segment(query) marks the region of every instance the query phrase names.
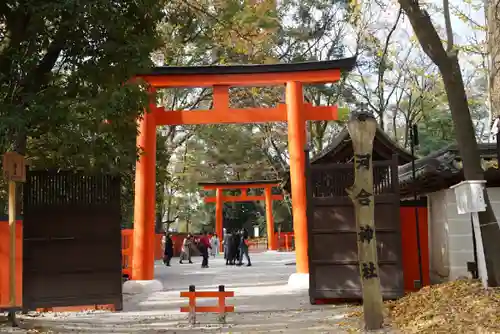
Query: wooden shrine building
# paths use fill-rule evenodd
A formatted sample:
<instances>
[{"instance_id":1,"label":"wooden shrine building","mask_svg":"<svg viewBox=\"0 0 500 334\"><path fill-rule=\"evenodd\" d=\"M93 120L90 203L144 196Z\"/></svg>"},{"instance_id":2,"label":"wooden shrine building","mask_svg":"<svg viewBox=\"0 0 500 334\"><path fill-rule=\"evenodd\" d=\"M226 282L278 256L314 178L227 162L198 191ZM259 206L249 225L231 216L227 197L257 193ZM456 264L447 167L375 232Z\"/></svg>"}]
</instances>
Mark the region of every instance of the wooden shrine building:
<instances>
[{"instance_id":1,"label":"wooden shrine building","mask_svg":"<svg viewBox=\"0 0 500 334\"><path fill-rule=\"evenodd\" d=\"M349 133L345 127L321 153L311 159L311 164L338 163L342 163L351 162L353 159L353 150ZM411 154L396 144L384 131L379 128L377 128L374 141L373 161L386 160L391 160L393 155L396 154L398 159L398 164L401 165L411 162L412 158Z\"/></svg>"},{"instance_id":2,"label":"wooden shrine building","mask_svg":"<svg viewBox=\"0 0 500 334\"><path fill-rule=\"evenodd\" d=\"M416 178L415 182L413 181L411 163L406 164L399 167L400 190L402 197L408 197L413 196L413 191L417 191L417 194L424 195L446 189L464 180L462 165L462 160L457 146L453 144L432 153L415 161ZM478 145L482 165L485 172L485 177L488 187L500 187L500 172L498 168L497 150L496 143L482 143Z\"/></svg>"},{"instance_id":3,"label":"wooden shrine building","mask_svg":"<svg viewBox=\"0 0 500 334\"><path fill-rule=\"evenodd\" d=\"M353 206L345 191L354 182L353 149L348 131L345 129L337 135L329 146L311 160L307 167L308 191L308 226L310 281L310 297L312 304L322 299L359 299L362 294L357 257L357 241L356 226ZM398 166L410 163L412 159L411 154L399 146L381 129L377 129L374 141L373 160L374 174L375 220L377 236L378 257L383 296L387 299L400 297L407 291L415 290L420 284L419 278L415 219L413 203L401 202L399 191ZM291 192L287 179L284 184L285 191ZM424 273L423 278L424 284L428 283L428 273ZM421 238L421 245L428 240ZM429 257L425 251L422 257ZM426 228L426 224L422 224L421 229Z\"/></svg>"}]
</instances>

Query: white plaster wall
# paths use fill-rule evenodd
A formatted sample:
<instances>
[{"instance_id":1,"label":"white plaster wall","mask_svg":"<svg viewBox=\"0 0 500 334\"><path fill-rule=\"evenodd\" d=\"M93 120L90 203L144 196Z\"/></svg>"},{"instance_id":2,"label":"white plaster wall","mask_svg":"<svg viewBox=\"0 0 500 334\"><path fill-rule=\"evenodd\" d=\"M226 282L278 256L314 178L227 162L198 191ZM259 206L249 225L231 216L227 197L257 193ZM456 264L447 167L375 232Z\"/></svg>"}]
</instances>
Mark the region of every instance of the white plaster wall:
<instances>
[{"instance_id":1,"label":"white plaster wall","mask_svg":"<svg viewBox=\"0 0 500 334\"><path fill-rule=\"evenodd\" d=\"M449 260L450 272L449 279L454 280L461 276L469 277L470 275L467 270L467 261L474 261L473 244L472 236L471 219L470 214L463 214L459 215L456 206L456 202L454 190L446 189L446 211L448 219L449 233L448 232L449 244Z\"/></svg>"},{"instance_id":2,"label":"white plaster wall","mask_svg":"<svg viewBox=\"0 0 500 334\"><path fill-rule=\"evenodd\" d=\"M428 195L429 232L430 264L431 283L436 283L448 280L454 280L461 276L470 276L467 270L467 261L474 261L472 233L470 214L459 215L456 208L456 202L453 190L448 189L437 192ZM500 219L500 188L488 188L488 193L495 215Z\"/></svg>"}]
</instances>

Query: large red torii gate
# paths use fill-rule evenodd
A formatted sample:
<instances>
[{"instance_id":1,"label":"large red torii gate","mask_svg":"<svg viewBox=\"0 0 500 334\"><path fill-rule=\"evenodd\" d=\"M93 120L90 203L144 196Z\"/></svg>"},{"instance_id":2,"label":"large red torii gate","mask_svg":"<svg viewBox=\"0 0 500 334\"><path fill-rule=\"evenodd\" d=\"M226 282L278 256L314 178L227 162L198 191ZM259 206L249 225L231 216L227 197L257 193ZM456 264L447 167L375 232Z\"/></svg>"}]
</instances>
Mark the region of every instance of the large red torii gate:
<instances>
[{"instance_id":1,"label":"large red torii gate","mask_svg":"<svg viewBox=\"0 0 500 334\"><path fill-rule=\"evenodd\" d=\"M273 200L284 200L284 194L272 194L272 188L279 187L281 183L279 180L262 180L258 181L241 181L219 182L201 182L197 184L204 190L216 190L216 196L204 196L205 203L216 203L216 208L215 213L216 219L215 230L217 235L222 239L223 233L223 207L225 202L238 202L265 201L266 213L266 222L268 241L268 250L277 250L274 235L274 220L272 206ZM248 189L264 189L264 195L248 195ZM240 190L241 195L224 195L223 190ZM220 248L221 252L223 248L222 242Z\"/></svg>"},{"instance_id":2,"label":"large red torii gate","mask_svg":"<svg viewBox=\"0 0 500 334\"><path fill-rule=\"evenodd\" d=\"M145 113L139 121L139 134L137 138L137 145L142 151L136 165L134 219L132 276L133 280L152 280L154 276L155 201L156 127L162 125L282 122L288 122L288 136L293 218L295 241L297 273L308 274L306 194L305 169L306 121L336 120L338 111L337 106L314 106L304 102L302 85L337 82L341 77L341 70L351 71L356 62L356 57L328 61L285 64L180 67L157 67L146 73L137 75L149 84L151 97L150 112ZM170 111L156 105L155 89L177 87L211 87L213 91L213 110ZM229 88L237 86L265 86L286 85L286 103L273 108L231 109L229 105Z\"/></svg>"}]
</instances>

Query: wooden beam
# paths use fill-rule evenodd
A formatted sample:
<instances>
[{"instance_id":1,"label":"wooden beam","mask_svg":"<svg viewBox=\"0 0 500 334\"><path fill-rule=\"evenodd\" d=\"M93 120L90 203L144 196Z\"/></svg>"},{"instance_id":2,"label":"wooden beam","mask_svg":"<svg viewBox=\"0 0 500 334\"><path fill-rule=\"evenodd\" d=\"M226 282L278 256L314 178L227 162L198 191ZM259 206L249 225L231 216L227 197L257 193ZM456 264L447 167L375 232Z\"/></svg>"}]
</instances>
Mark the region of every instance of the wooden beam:
<instances>
[{"instance_id":1,"label":"wooden beam","mask_svg":"<svg viewBox=\"0 0 500 334\"><path fill-rule=\"evenodd\" d=\"M156 107L154 112L157 125L190 125L213 124L230 124L253 123L280 122L287 122L287 116L286 105L280 104L274 108L256 108L234 109L224 108L208 110L180 111L168 111L161 107ZM304 116L305 120L313 121L328 120L338 120L339 108L336 106L315 106L305 103L304 106L305 111ZM344 107L339 113L345 113Z\"/></svg>"},{"instance_id":2,"label":"wooden beam","mask_svg":"<svg viewBox=\"0 0 500 334\"><path fill-rule=\"evenodd\" d=\"M292 81L301 82L306 84L311 83L331 83L339 81L341 76L341 71L338 69L326 69L328 70L294 72L272 73L257 73L235 74L217 74L167 75L142 75L138 76L155 88L202 87L211 87L215 85L234 86L262 86L283 85L287 82Z\"/></svg>"},{"instance_id":3,"label":"wooden beam","mask_svg":"<svg viewBox=\"0 0 500 334\"><path fill-rule=\"evenodd\" d=\"M281 184L279 183L257 183L251 184L253 183L244 184L238 183L240 184L205 184L201 185L203 190L229 189L234 189L243 190L252 188L253 189L258 188L277 187Z\"/></svg>"},{"instance_id":4,"label":"wooden beam","mask_svg":"<svg viewBox=\"0 0 500 334\"><path fill-rule=\"evenodd\" d=\"M234 195L232 196L222 196L222 201L225 202L241 202L260 201L264 201L266 196L262 195ZM207 203L215 203L216 201L216 197L212 196L207 196L209 197L204 197L204 202ZM282 200L284 199L284 195L280 194L273 194L271 198L273 199L271 200Z\"/></svg>"}]
</instances>

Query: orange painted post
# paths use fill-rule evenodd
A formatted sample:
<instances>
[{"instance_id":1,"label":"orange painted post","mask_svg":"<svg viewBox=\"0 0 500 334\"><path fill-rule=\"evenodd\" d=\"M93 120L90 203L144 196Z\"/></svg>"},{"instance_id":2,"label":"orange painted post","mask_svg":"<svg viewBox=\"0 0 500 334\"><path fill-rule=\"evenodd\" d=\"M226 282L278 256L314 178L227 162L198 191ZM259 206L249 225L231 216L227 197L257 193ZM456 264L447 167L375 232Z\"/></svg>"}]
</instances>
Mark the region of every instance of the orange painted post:
<instances>
[{"instance_id":1,"label":"orange painted post","mask_svg":"<svg viewBox=\"0 0 500 334\"><path fill-rule=\"evenodd\" d=\"M226 322L226 312L225 295L220 294L218 298L219 318L219 322L225 324ZM223 285L219 285L219 292L225 292L225 286Z\"/></svg>"},{"instance_id":2,"label":"orange painted post","mask_svg":"<svg viewBox=\"0 0 500 334\"><path fill-rule=\"evenodd\" d=\"M229 110L230 101L229 96L229 86L223 85L216 85L214 86L213 87L213 110L215 111L222 112L226 115Z\"/></svg>"},{"instance_id":3,"label":"orange painted post","mask_svg":"<svg viewBox=\"0 0 500 334\"><path fill-rule=\"evenodd\" d=\"M10 281L9 277L10 273L9 265L10 257L10 233L9 222L8 221L0 221L0 309L3 308L8 309L12 307L10 304L10 293L9 288ZM22 288L23 252L22 254L23 246L23 236L22 221L17 219L16 224L16 251L15 255L16 261L16 287L15 298L16 298L15 307L22 307Z\"/></svg>"},{"instance_id":4,"label":"orange painted post","mask_svg":"<svg viewBox=\"0 0 500 334\"><path fill-rule=\"evenodd\" d=\"M194 285L190 285L189 288L189 292L191 293L189 296L189 318L188 322L193 325L196 323L196 302L195 287Z\"/></svg>"},{"instance_id":5,"label":"orange painted post","mask_svg":"<svg viewBox=\"0 0 500 334\"><path fill-rule=\"evenodd\" d=\"M302 112L303 106L303 97L302 84L299 82L287 82L286 87L286 98L288 122L288 137L290 161L290 174L292 198L293 222L295 238L296 266L298 273L309 273L308 262L307 216L306 212L307 208L306 185L305 174L305 155L304 151L306 138L305 118Z\"/></svg>"},{"instance_id":6,"label":"orange painted post","mask_svg":"<svg viewBox=\"0 0 500 334\"><path fill-rule=\"evenodd\" d=\"M273 204L272 195L272 188L269 186L264 189L265 194L266 214L267 232L268 242L268 246L269 250L276 250L276 247L274 235L274 224L273 211L272 202Z\"/></svg>"},{"instance_id":7,"label":"orange painted post","mask_svg":"<svg viewBox=\"0 0 500 334\"><path fill-rule=\"evenodd\" d=\"M216 191L216 209L215 213L216 217L216 234L218 235L219 239L219 240L223 240L223 209L224 205L223 198L223 191L221 188L217 188ZM223 252L223 246L222 242L219 242L219 251Z\"/></svg>"},{"instance_id":8,"label":"orange painted post","mask_svg":"<svg viewBox=\"0 0 500 334\"><path fill-rule=\"evenodd\" d=\"M142 150L141 155L136 163L135 194L133 240L132 273L133 280L152 280L154 277L154 253L155 249L154 245L155 237L154 223L155 219L155 196L156 140L156 125L153 112L147 113L147 111L139 122L139 134L137 137L137 146ZM155 105L151 105L153 110Z\"/></svg>"},{"instance_id":9,"label":"orange painted post","mask_svg":"<svg viewBox=\"0 0 500 334\"><path fill-rule=\"evenodd\" d=\"M132 279L132 267L133 235L133 229L124 229L121 231L122 237L122 275L128 277L128 279Z\"/></svg>"}]
</instances>

